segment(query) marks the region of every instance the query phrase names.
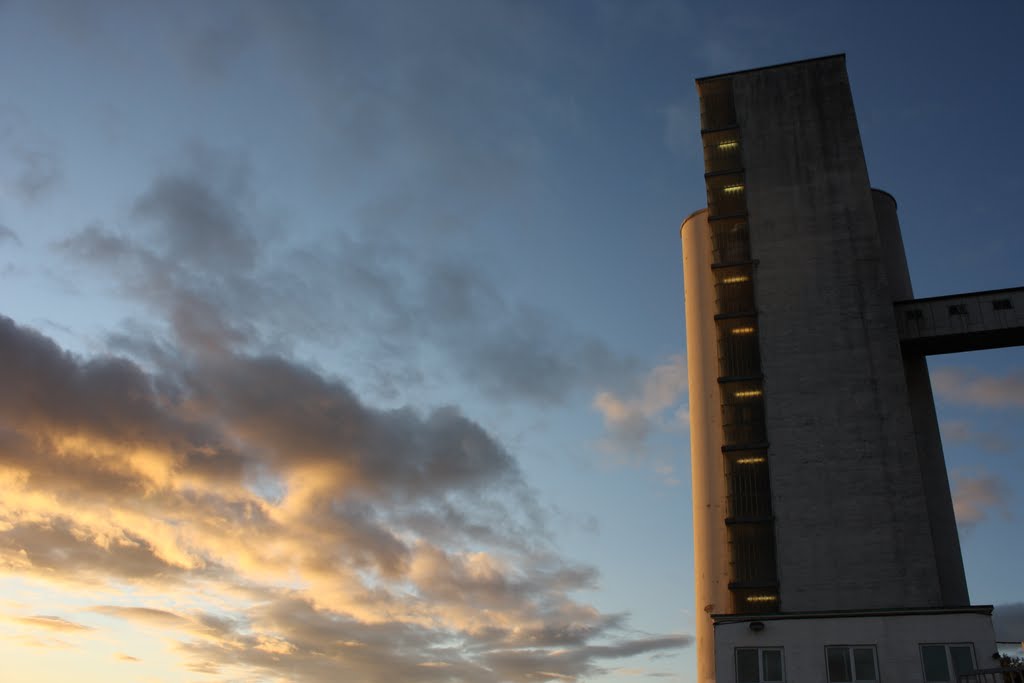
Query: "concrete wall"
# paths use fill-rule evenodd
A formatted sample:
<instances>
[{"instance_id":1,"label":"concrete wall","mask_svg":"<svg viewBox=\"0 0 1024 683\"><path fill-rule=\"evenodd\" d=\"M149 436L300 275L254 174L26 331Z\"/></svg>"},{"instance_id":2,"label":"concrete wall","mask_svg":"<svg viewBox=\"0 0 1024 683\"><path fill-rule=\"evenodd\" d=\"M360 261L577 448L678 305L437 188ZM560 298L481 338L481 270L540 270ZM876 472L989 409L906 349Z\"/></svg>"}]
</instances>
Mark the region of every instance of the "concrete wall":
<instances>
[{"instance_id":1,"label":"concrete wall","mask_svg":"<svg viewBox=\"0 0 1024 683\"><path fill-rule=\"evenodd\" d=\"M946 607L963 606L970 604L948 478L926 358L922 355L907 352L906 346L900 346L904 349L903 362L918 453L918 459L925 495L942 603ZM913 291L897 211L896 201L891 195L876 189L871 191L890 296L895 300L913 299ZM897 332L903 337L901 324L906 316L896 307Z\"/></svg>"},{"instance_id":2,"label":"concrete wall","mask_svg":"<svg viewBox=\"0 0 1024 683\"><path fill-rule=\"evenodd\" d=\"M783 647L785 681L793 683L823 683L827 682L825 648L834 645L872 645L876 647L880 683L918 683L923 681L920 644L973 644L976 665L980 668L995 666L992 654L996 652L995 638L990 616L983 613L939 613L941 614L815 618L799 618L761 621L765 627L761 632L750 631L749 621L716 624L715 628L718 683L732 683L736 682L735 661L735 647Z\"/></svg>"},{"instance_id":3,"label":"concrete wall","mask_svg":"<svg viewBox=\"0 0 1024 683\"><path fill-rule=\"evenodd\" d=\"M756 261L755 290L758 311L782 611L940 606L942 601L898 335L869 182L842 57L738 74L733 79L737 116L742 132L752 255Z\"/></svg>"},{"instance_id":4,"label":"concrete wall","mask_svg":"<svg viewBox=\"0 0 1024 683\"><path fill-rule=\"evenodd\" d=\"M710 613L730 611L729 576L729 554L725 522L728 506L722 447L721 414L719 404L717 345L714 317L715 295L711 269L712 253L706 208L688 217L681 227L683 252L687 358L690 405L690 421L694 546L695 601L696 611L696 643L699 683L715 683L714 640Z\"/></svg>"}]
</instances>

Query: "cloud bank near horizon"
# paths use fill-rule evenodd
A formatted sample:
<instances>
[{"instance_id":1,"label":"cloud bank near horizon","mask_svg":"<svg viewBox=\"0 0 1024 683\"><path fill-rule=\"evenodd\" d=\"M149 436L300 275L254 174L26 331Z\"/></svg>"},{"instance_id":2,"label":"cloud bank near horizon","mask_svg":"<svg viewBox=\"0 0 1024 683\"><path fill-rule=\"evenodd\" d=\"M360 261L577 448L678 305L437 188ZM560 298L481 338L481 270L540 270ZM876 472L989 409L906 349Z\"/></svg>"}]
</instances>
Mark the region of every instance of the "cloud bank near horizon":
<instances>
[{"instance_id":1,"label":"cloud bank near horizon","mask_svg":"<svg viewBox=\"0 0 1024 683\"><path fill-rule=\"evenodd\" d=\"M638 636L624 631L626 614L602 614L574 595L596 586L596 571L564 561L553 548L542 511L512 456L483 428L449 407L422 414L410 409L380 410L366 406L344 383L280 355L252 355L226 348L189 347L148 372L127 356L77 357L37 332L0 317L0 361L9 371L0 391L0 474L6 494L0 504L0 564L6 574L42 578L72 593L90 586L125 587L151 595L182 596L196 591L221 597L185 613L156 598L151 604L96 604L93 613L167 630L192 670L214 672L229 667L284 674L306 681L395 679L414 681L526 681L576 677L600 671L604 660L688 646L689 636ZM26 615L22 623L67 638L89 627L66 615Z\"/></svg>"}]
</instances>

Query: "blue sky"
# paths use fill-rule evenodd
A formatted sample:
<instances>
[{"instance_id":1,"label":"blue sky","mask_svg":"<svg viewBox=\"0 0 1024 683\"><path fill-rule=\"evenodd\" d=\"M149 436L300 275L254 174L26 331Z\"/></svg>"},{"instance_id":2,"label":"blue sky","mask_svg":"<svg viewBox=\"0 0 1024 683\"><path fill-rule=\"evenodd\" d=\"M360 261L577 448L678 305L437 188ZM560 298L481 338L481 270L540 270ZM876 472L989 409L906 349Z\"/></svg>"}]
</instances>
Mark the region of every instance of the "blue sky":
<instances>
[{"instance_id":1,"label":"blue sky","mask_svg":"<svg viewBox=\"0 0 1024 683\"><path fill-rule=\"evenodd\" d=\"M882 3L492 2L5 2L0 5L0 309L6 382L0 392L0 474L9 493L0 505L0 676L5 680L175 681L374 680L694 680L688 432L679 222L705 203L694 78L845 51L872 183L896 196L917 296L1019 286L1024 245L1016 203L1024 190L1016 116L1024 104L1019 85L1021 6L1011 3ZM1019 579L1024 350L1010 349L930 360L973 603L1002 605L1003 624L1022 629L1024 596Z\"/></svg>"}]
</instances>

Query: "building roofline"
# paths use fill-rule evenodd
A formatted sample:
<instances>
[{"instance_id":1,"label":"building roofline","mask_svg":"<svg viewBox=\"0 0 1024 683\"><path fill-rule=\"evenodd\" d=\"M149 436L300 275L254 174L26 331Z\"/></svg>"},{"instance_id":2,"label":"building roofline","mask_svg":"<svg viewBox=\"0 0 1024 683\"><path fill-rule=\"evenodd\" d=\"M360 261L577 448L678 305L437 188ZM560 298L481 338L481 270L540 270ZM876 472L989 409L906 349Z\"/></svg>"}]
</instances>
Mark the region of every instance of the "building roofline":
<instances>
[{"instance_id":1,"label":"building roofline","mask_svg":"<svg viewBox=\"0 0 1024 683\"><path fill-rule=\"evenodd\" d=\"M976 297L1018 292L1024 291L1024 287L1015 287L969 292L956 293L934 296L909 299L903 299L894 301L894 305L909 305L946 299L969 297Z\"/></svg>"},{"instance_id":2,"label":"building roofline","mask_svg":"<svg viewBox=\"0 0 1024 683\"><path fill-rule=\"evenodd\" d=\"M871 191L879 193L884 195L891 199L894 205L898 208L898 203L895 197L889 192L885 190L874 187L870 187Z\"/></svg>"},{"instance_id":3,"label":"building roofline","mask_svg":"<svg viewBox=\"0 0 1024 683\"><path fill-rule=\"evenodd\" d=\"M699 209L692 212L682 221L681 225L684 224L692 218L703 212L707 212L709 208L706 207Z\"/></svg>"},{"instance_id":4,"label":"building roofline","mask_svg":"<svg viewBox=\"0 0 1024 683\"><path fill-rule=\"evenodd\" d=\"M766 66L740 70L719 74L696 78L695 80L697 84L707 81L744 74L773 69L807 63L835 59L845 60L846 53L837 53L834 54L800 60L793 61Z\"/></svg>"},{"instance_id":5,"label":"building roofline","mask_svg":"<svg viewBox=\"0 0 1024 683\"><path fill-rule=\"evenodd\" d=\"M766 621L804 619L843 618L905 616L911 616L974 613L972 614L992 615L993 605L968 605L955 607L890 608L814 611L735 614L722 614L714 613L710 615L715 625L731 623L740 623L754 621Z\"/></svg>"}]
</instances>

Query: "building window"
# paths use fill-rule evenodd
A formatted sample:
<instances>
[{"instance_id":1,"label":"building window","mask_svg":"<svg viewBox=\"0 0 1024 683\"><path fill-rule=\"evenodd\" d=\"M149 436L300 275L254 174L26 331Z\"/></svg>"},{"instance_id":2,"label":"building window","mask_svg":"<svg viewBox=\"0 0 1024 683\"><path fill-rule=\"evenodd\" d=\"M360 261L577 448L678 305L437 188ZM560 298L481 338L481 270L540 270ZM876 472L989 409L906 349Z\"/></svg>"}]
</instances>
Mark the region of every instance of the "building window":
<instances>
[{"instance_id":1,"label":"building window","mask_svg":"<svg viewBox=\"0 0 1024 683\"><path fill-rule=\"evenodd\" d=\"M1010 299L999 299L992 302L993 310L1012 310L1013 306Z\"/></svg>"},{"instance_id":2,"label":"building window","mask_svg":"<svg viewBox=\"0 0 1024 683\"><path fill-rule=\"evenodd\" d=\"M907 321L918 321L923 320L924 316L922 310L918 309L910 309L905 312L905 316Z\"/></svg>"},{"instance_id":3,"label":"building window","mask_svg":"<svg viewBox=\"0 0 1024 683\"><path fill-rule=\"evenodd\" d=\"M877 660L874 646L833 646L826 648L827 671L829 683L878 682Z\"/></svg>"},{"instance_id":4,"label":"building window","mask_svg":"<svg viewBox=\"0 0 1024 683\"><path fill-rule=\"evenodd\" d=\"M957 315L968 315L967 306L964 304L956 304L948 306L948 312L950 316Z\"/></svg>"},{"instance_id":5,"label":"building window","mask_svg":"<svg viewBox=\"0 0 1024 683\"><path fill-rule=\"evenodd\" d=\"M973 648L972 644L935 644L921 646L921 654L924 673L926 683L955 683L959 677L975 670Z\"/></svg>"},{"instance_id":6,"label":"building window","mask_svg":"<svg viewBox=\"0 0 1024 683\"><path fill-rule=\"evenodd\" d=\"M783 648L736 648L736 663L737 683L782 683L784 679Z\"/></svg>"}]
</instances>

